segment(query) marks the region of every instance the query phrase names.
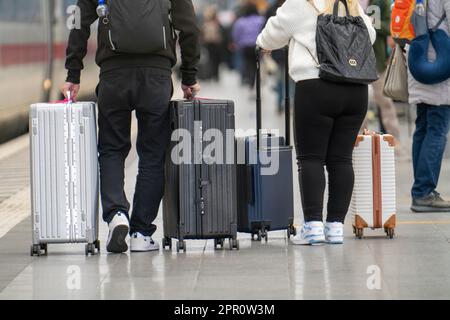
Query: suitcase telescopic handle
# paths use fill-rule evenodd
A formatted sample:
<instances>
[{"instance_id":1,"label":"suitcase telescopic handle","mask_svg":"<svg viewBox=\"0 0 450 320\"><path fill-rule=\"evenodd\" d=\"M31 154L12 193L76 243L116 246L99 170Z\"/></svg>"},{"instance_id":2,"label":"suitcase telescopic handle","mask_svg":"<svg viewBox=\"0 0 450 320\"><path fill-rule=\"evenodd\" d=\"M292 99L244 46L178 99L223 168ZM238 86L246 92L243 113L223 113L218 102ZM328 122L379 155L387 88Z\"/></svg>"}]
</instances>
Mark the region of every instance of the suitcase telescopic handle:
<instances>
[{"instance_id":1,"label":"suitcase telescopic handle","mask_svg":"<svg viewBox=\"0 0 450 320\"><path fill-rule=\"evenodd\" d=\"M261 149L260 148L260 132L262 124L261 123L261 69L261 65L260 67L261 59L261 49L257 45L256 50L256 114L257 120L256 118L257 132L257 150Z\"/></svg>"},{"instance_id":2,"label":"suitcase telescopic handle","mask_svg":"<svg viewBox=\"0 0 450 320\"><path fill-rule=\"evenodd\" d=\"M73 101L71 96L71 92L69 89L67 92L67 97L66 101L67 99L67 104L71 104Z\"/></svg>"},{"instance_id":3,"label":"suitcase telescopic handle","mask_svg":"<svg viewBox=\"0 0 450 320\"><path fill-rule=\"evenodd\" d=\"M262 125L262 110L261 87L261 48L257 46L256 49L256 105L257 127L257 150L261 149L260 148L260 133ZM285 68L284 72L285 80L285 89L284 87L285 95L285 140L286 146L290 146L290 88L289 81L290 83L289 70L289 50L287 45L286 47L282 49L284 51L285 61Z\"/></svg>"},{"instance_id":4,"label":"suitcase telescopic handle","mask_svg":"<svg viewBox=\"0 0 450 320\"><path fill-rule=\"evenodd\" d=\"M290 146L291 143L290 138L291 127L290 116L290 103L291 105L290 96L290 86L289 65L289 50L287 45L284 49L285 59L285 68L284 72L285 80L285 133L286 146Z\"/></svg>"}]
</instances>

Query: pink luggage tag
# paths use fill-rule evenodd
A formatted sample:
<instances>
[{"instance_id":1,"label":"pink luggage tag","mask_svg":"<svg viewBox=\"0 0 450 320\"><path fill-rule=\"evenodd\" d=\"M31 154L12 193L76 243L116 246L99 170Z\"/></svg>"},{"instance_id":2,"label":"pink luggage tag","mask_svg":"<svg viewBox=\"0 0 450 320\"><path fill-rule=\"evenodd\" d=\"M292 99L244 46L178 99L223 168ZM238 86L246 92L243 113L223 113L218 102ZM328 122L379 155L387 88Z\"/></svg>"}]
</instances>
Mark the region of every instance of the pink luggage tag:
<instances>
[{"instance_id":1,"label":"pink luggage tag","mask_svg":"<svg viewBox=\"0 0 450 320\"><path fill-rule=\"evenodd\" d=\"M49 102L52 104L69 104L73 103L73 102L71 98L71 94L69 90L67 93L67 97L69 97L64 99L65 100L60 100Z\"/></svg>"}]
</instances>

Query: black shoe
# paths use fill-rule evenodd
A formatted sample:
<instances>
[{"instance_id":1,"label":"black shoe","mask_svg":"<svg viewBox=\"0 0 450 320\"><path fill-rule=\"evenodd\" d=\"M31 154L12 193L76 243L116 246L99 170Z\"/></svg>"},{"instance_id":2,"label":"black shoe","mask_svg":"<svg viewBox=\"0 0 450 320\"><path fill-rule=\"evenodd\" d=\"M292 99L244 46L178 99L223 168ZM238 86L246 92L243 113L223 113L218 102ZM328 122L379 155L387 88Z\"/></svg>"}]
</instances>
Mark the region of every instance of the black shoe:
<instances>
[{"instance_id":1,"label":"black shoe","mask_svg":"<svg viewBox=\"0 0 450 320\"><path fill-rule=\"evenodd\" d=\"M437 212L450 212L450 202L443 200L439 193L434 191L426 197L413 199L411 210L414 212L422 213Z\"/></svg>"}]
</instances>

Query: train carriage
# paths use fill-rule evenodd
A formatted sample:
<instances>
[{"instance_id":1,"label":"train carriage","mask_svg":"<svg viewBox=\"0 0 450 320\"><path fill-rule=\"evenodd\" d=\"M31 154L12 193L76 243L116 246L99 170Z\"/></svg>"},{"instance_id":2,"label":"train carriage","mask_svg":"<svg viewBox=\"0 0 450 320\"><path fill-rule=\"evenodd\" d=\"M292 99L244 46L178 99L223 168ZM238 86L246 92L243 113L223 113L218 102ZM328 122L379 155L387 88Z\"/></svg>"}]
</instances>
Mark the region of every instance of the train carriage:
<instances>
[{"instance_id":1,"label":"train carriage","mask_svg":"<svg viewBox=\"0 0 450 320\"><path fill-rule=\"evenodd\" d=\"M68 22L71 18L71 6L76 4L76 0L0 0L0 143L27 131L28 127L28 109L30 104L37 102L43 102L60 99L59 88L65 79L66 71L64 67L65 53L69 31ZM94 62L96 45L96 26L93 24L88 54L85 60L85 66L81 80L82 85L81 94L86 96L93 95L95 87L98 81L98 69Z\"/></svg>"}]
</instances>

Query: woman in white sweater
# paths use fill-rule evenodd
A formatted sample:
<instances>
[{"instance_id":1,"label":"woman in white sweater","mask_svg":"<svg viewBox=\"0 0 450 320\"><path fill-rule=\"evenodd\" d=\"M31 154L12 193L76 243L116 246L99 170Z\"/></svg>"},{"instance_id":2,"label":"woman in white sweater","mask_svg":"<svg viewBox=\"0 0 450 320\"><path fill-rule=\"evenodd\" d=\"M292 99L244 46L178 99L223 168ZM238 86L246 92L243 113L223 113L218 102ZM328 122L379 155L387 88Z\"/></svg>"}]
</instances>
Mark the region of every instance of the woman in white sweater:
<instances>
[{"instance_id":1,"label":"woman in white sweater","mask_svg":"<svg viewBox=\"0 0 450 320\"><path fill-rule=\"evenodd\" d=\"M295 136L302 204L305 222L299 234L293 238L293 244L318 244L326 241L330 243L343 243L343 224L349 205L353 188L354 175L352 163L352 152L355 140L367 112L368 100L368 85L344 84L325 81L319 78L318 60L316 52L316 30L318 13L330 13L335 0L287 0L278 10L276 16L270 18L257 40L257 45L265 51L276 50L289 44L289 55L290 75L296 83L295 108ZM357 0L347 0L352 16L360 15L365 21L372 43L376 40L376 33L369 18L364 12ZM327 224L323 224L323 204L325 181L324 165L326 165L329 177L329 195L327 213ZM339 11L344 12L342 2Z\"/></svg>"}]
</instances>

